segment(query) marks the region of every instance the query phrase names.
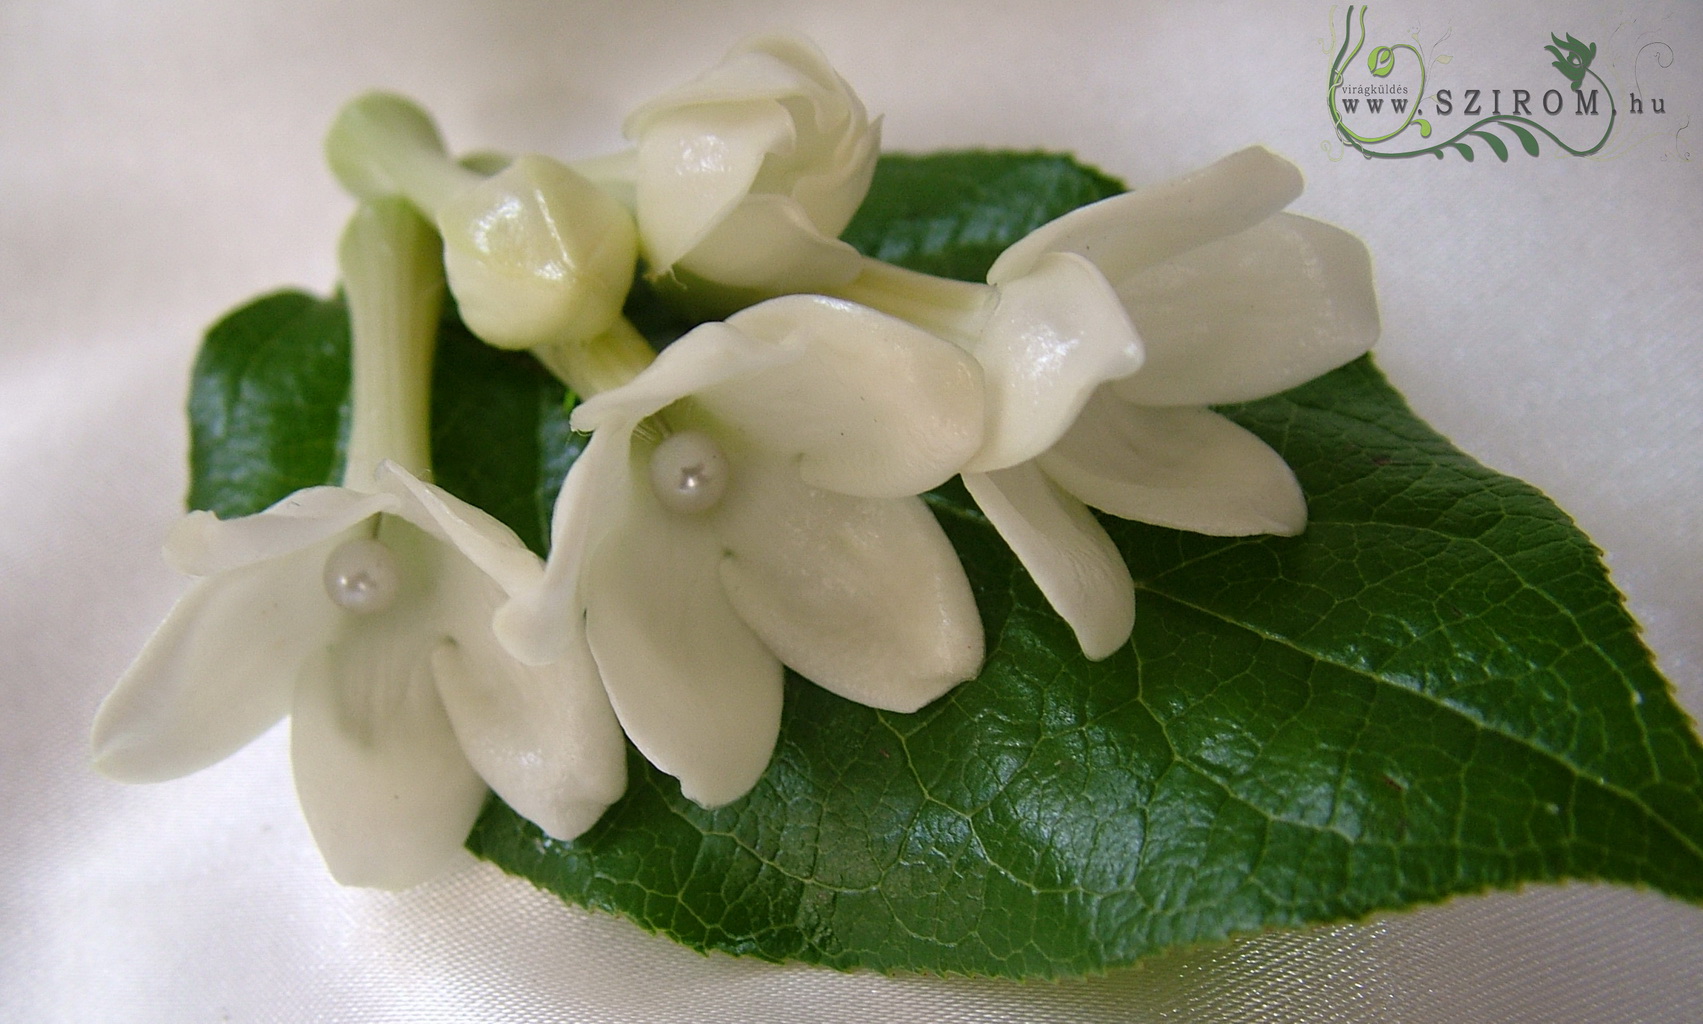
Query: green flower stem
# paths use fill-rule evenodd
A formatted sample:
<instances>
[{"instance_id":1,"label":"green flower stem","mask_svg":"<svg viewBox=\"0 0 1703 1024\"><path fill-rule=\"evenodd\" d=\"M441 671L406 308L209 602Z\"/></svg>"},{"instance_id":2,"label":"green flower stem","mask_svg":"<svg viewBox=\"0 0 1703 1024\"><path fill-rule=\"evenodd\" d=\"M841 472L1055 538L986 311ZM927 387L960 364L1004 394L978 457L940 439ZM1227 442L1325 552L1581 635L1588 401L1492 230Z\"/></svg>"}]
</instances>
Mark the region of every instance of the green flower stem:
<instances>
[{"instance_id":1,"label":"green flower stem","mask_svg":"<svg viewBox=\"0 0 1703 1024\"><path fill-rule=\"evenodd\" d=\"M530 350L546 368L582 399L627 383L655 359L656 353L644 336L624 317L618 317L610 328L599 336L585 342L563 342L536 346Z\"/></svg>"},{"instance_id":2,"label":"green flower stem","mask_svg":"<svg viewBox=\"0 0 1703 1024\"><path fill-rule=\"evenodd\" d=\"M862 304L908 321L965 348L973 347L996 303L998 292L991 286L933 276L865 257L859 275L847 284L825 290L827 294Z\"/></svg>"},{"instance_id":3,"label":"green flower stem","mask_svg":"<svg viewBox=\"0 0 1703 1024\"><path fill-rule=\"evenodd\" d=\"M390 459L421 479L431 479L429 419L433 358L445 286L437 234L404 199L393 197L365 201L358 207L340 241L339 260L351 321L351 424L342 484L355 489L370 490L378 464Z\"/></svg>"}]
</instances>

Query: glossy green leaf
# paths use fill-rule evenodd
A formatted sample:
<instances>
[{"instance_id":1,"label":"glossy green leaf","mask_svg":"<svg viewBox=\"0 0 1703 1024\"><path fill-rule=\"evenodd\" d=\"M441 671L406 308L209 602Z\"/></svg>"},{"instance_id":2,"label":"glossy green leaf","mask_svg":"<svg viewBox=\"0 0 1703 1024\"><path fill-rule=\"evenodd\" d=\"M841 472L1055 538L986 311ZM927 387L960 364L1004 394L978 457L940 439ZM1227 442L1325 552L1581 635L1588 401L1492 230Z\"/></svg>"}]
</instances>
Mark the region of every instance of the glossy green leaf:
<instances>
[{"instance_id":1,"label":"glossy green leaf","mask_svg":"<svg viewBox=\"0 0 1703 1024\"><path fill-rule=\"evenodd\" d=\"M1268 927L1342 920L1494 887L1581 877L1644 885L1703 902L1703 748L1652 664L1588 540L1539 492L1478 466L1415 418L1367 359L1282 396L1225 411L1285 454L1310 498L1311 524L1300 538L1219 539L1104 519L1137 580L1137 622L1130 646L1092 664L961 489L950 484L930 499L967 565L988 632L985 672L914 716L870 711L790 677L781 743L768 773L749 797L705 812L635 755L629 794L576 843L554 842L494 801L468 841L472 850L574 902L612 911L699 948L852 967L1030 976L1094 972L1172 946ZM341 306L296 295L266 298L214 329L194 386L195 496L227 513L255 510L295 487L332 478L348 361ZM1000 248L1041 221L1117 187L1056 157L957 154L884 160L868 201L846 236L865 250L922 268L977 279ZM526 358L486 351L449 319L438 361L434 440L439 480L540 544L554 487L578 448L559 407L562 391ZM632 309L653 327L667 320L641 290Z\"/></svg>"},{"instance_id":2,"label":"glossy green leaf","mask_svg":"<svg viewBox=\"0 0 1703 1024\"><path fill-rule=\"evenodd\" d=\"M869 256L939 276L980 281L997 255L1019 237L1065 212L1124 191L1122 183L1060 155L973 151L917 157L885 156L866 199L842 237Z\"/></svg>"},{"instance_id":3,"label":"glossy green leaf","mask_svg":"<svg viewBox=\"0 0 1703 1024\"><path fill-rule=\"evenodd\" d=\"M338 300L322 301L298 292L282 292L257 299L223 318L209 330L193 370L189 407L191 434L189 508L211 510L226 518L255 513L300 488L335 482L341 468L341 445L346 438L349 385L349 333L347 308Z\"/></svg>"}]
</instances>

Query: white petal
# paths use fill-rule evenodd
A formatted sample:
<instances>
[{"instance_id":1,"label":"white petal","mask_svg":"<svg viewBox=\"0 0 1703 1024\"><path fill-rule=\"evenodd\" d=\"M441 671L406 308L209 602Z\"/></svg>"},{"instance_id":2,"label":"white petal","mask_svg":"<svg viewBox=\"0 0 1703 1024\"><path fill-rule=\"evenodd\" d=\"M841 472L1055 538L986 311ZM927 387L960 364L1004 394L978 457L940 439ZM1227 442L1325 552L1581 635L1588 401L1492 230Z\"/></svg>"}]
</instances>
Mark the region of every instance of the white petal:
<instances>
[{"instance_id":1,"label":"white petal","mask_svg":"<svg viewBox=\"0 0 1703 1024\"><path fill-rule=\"evenodd\" d=\"M821 686L858 703L891 710L912 712L977 673L983 654L981 621L958 556L923 502L915 498L864 499L838 495L802 484L784 461L742 462L736 488L716 514L716 530L729 551L720 569L729 599L742 618L784 663Z\"/></svg>"},{"instance_id":2,"label":"white petal","mask_svg":"<svg viewBox=\"0 0 1703 1024\"><path fill-rule=\"evenodd\" d=\"M777 101L758 99L714 105L691 105L645 118L639 140L636 211L645 257L655 272L663 273L695 248L707 233L749 195L752 185L770 152L790 145L794 134L790 114Z\"/></svg>"},{"instance_id":3,"label":"white petal","mask_svg":"<svg viewBox=\"0 0 1703 1024\"><path fill-rule=\"evenodd\" d=\"M800 96L825 97L839 79L818 48L802 37L787 33L775 33L751 37L734 46L722 61L698 78L668 91L632 111L622 128L626 137L635 139L651 130L656 118L683 108L761 100L779 100Z\"/></svg>"},{"instance_id":4,"label":"white petal","mask_svg":"<svg viewBox=\"0 0 1703 1024\"><path fill-rule=\"evenodd\" d=\"M423 882L453 867L464 855L461 847L485 799L485 785L464 758L427 669L427 654L417 633L369 628L350 631L339 644L311 659L303 669L292 716L292 758L300 805L331 873L340 883L398 890Z\"/></svg>"},{"instance_id":5,"label":"white petal","mask_svg":"<svg viewBox=\"0 0 1703 1024\"><path fill-rule=\"evenodd\" d=\"M397 489L407 500L400 514L437 537L428 608L421 610L420 621L445 635L430 651L431 673L466 757L476 770L509 805L559 839L570 839L591 825L625 788L625 746L577 619L555 624L568 635L568 653L544 668L521 665L502 648L492 630L492 616L507 592L530 593L543 579L541 563L506 527L481 511L387 463L379 470L380 485Z\"/></svg>"},{"instance_id":6,"label":"white petal","mask_svg":"<svg viewBox=\"0 0 1703 1024\"><path fill-rule=\"evenodd\" d=\"M826 289L848 282L858 274L863 259L853 247L819 229L802 203L789 196L753 193L722 213L673 263L681 269L719 284L774 294Z\"/></svg>"},{"instance_id":7,"label":"white petal","mask_svg":"<svg viewBox=\"0 0 1703 1024\"><path fill-rule=\"evenodd\" d=\"M570 656L583 632L584 604L580 577L596 540L618 522L626 497L632 424L602 426L593 436L568 473L553 509L551 551L536 585L510 590L511 600L497 611L493 624L494 632L508 652L527 664L541 665Z\"/></svg>"},{"instance_id":8,"label":"white petal","mask_svg":"<svg viewBox=\"0 0 1703 1024\"><path fill-rule=\"evenodd\" d=\"M1104 659L1128 641L1134 622L1133 582L1123 558L1103 528L1081 502L1061 490L1032 462L987 474L963 474L965 487L1026 569L1048 601L1073 630L1085 655L1092 660Z\"/></svg>"},{"instance_id":9,"label":"white petal","mask_svg":"<svg viewBox=\"0 0 1703 1024\"><path fill-rule=\"evenodd\" d=\"M511 529L491 515L432 484L423 482L395 463L381 463L378 473L378 486L401 499L396 514L450 544L508 593L515 593L538 585L542 576L542 562Z\"/></svg>"},{"instance_id":10,"label":"white petal","mask_svg":"<svg viewBox=\"0 0 1703 1024\"><path fill-rule=\"evenodd\" d=\"M809 96L834 114L844 114L843 108L856 100L849 87L833 68L821 50L808 38L793 32L774 32L748 37L731 49L726 63L756 64L765 60L772 63L763 74L776 81L785 80L791 85L788 92L774 91L767 94L784 99L789 93ZM745 72L755 78L757 74L754 70Z\"/></svg>"},{"instance_id":11,"label":"white petal","mask_svg":"<svg viewBox=\"0 0 1703 1024\"><path fill-rule=\"evenodd\" d=\"M823 162L815 173L801 172L793 182L790 193L804 209L821 234L829 238L837 238L850 222L866 196L879 158L881 122L879 118L860 129L841 133L835 152ZM860 104L857 115L860 120L863 116Z\"/></svg>"},{"instance_id":12,"label":"white petal","mask_svg":"<svg viewBox=\"0 0 1703 1024\"><path fill-rule=\"evenodd\" d=\"M1369 257L1362 242L1337 227L1283 213L1250 229L1199 248L1122 281L1118 288L1146 345L1149 359L1141 371L1114 386L1121 396L1143 405L1221 404L1256 399L1291 388L1358 357L1372 347L1380 328Z\"/></svg>"},{"instance_id":13,"label":"white petal","mask_svg":"<svg viewBox=\"0 0 1703 1024\"><path fill-rule=\"evenodd\" d=\"M1305 528L1305 500L1288 466L1280 456L1257 437L1216 413L1199 407L1151 409L1129 405L1103 389L1094 396L1073 429L1054 448L1039 458L1038 465L1061 486L1089 505L1123 518L1211 535L1234 536L1263 533L1293 535Z\"/></svg>"},{"instance_id":14,"label":"white petal","mask_svg":"<svg viewBox=\"0 0 1703 1024\"><path fill-rule=\"evenodd\" d=\"M570 421L574 430L591 432L601 429L607 424L624 423L631 426L680 399L727 380L755 373L762 369L798 359L801 352L752 337L719 321L700 325L665 348L652 364L626 385L600 393L575 407Z\"/></svg>"},{"instance_id":15,"label":"white petal","mask_svg":"<svg viewBox=\"0 0 1703 1024\"><path fill-rule=\"evenodd\" d=\"M998 301L974 351L985 373L989 425L983 446L966 468L978 472L1026 462L1053 445L1072 424L1090 395L1101 383L1134 373L1142 366L1142 346L1115 292L1091 262L1073 253L1047 253L1023 276L998 286Z\"/></svg>"},{"instance_id":16,"label":"white petal","mask_svg":"<svg viewBox=\"0 0 1703 1024\"><path fill-rule=\"evenodd\" d=\"M557 839L570 840L589 828L624 791L626 784L626 751L622 734L582 634L568 656L542 668L522 665L506 654L490 634L488 606L480 620L470 622L432 653L431 671L463 752L476 771L507 804Z\"/></svg>"},{"instance_id":17,"label":"white petal","mask_svg":"<svg viewBox=\"0 0 1703 1024\"><path fill-rule=\"evenodd\" d=\"M1027 273L1046 252L1075 252L1093 261L1115 286L1130 274L1215 239L1244 230L1285 207L1302 193L1303 181L1294 165L1261 147L1249 147L1187 175L1090 204L1044 225L1003 252L988 273L988 283L999 284Z\"/></svg>"},{"instance_id":18,"label":"white petal","mask_svg":"<svg viewBox=\"0 0 1703 1024\"><path fill-rule=\"evenodd\" d=\"M586 582L586 634L618 719L634 744L657 768L680 779L683 794L703 806L719 806L746 794L765 770L778 735L782 695L782 666L732 610L717 574L723 546L704 522L664 512L648 492L648 480L642 478L629 486L630 504L620 524L593 553Z\"/></svg>"},{"instance_id":19,"label":"white petal","mask_svg":"<svg viewBox=\"0 0 1703 1024\"><path fill-rule=\"evenodd\" d=\"M343 613L325 595L321 576L326 555L342 538L336 537L294 555L224 572L196 583L180 600L100 707L93 728L94 761L100 772L124 781L147 782L176 778L224 759L276 722L288 711L298 671L304 660L327 643Z\"/></svg>"},{"instance_id":20,"label":"white petal","mask_svg":"<svg viewBox=\"0 0 1703 1024\"><path fill-rule=\"evenodd\" d=\"M949 479L980 446L984 420L981 372L976 361L953 345L902 320L844 300L799 295L766 301L728 318L727 325L769 346L797 354L795 358L702 388L695 403L749 442L772 454L796 456L801 478L814 486L860 496L892 497L918 494Z\"/></svg>"},{"instance_id":21,"label":"white petal","mask_svg":"<svg viewBox=\"0 0 1703 1024\"><path fill-rule=\"evenodd\" d=\"M165 559L174 568L190 576L209 576L234 568L285 555L319 543L383 511L393 510L398 504L394 496L364 493L340 487L322 486L298 490L260 513L226 520L206 511L191 512L174 526L165 545Z\"/></svg>"}]
</instances>

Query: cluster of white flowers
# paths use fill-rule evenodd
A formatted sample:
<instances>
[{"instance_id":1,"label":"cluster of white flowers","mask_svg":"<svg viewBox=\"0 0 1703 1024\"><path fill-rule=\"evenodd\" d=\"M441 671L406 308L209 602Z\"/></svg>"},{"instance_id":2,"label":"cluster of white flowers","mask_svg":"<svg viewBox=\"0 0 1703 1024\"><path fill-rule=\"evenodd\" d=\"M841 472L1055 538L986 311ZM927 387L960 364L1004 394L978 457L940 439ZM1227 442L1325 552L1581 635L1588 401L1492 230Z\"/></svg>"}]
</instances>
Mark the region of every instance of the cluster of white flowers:
<instances>
[{"instance_id":1,"label":"cluster of white flowers","mask_svg":"<svg viewBox=\"0 0 1703 1024\"><path fill-rule=\"evenodd\" d=\"M326 147L336 176L362 202L339 251L353 324L352 429L343 486L304 489L260 514L229 521L191 512L166 548L194 584L101 708L94 731L97 766L119 779L171 779L222 759L288 713L300 802L333 874L346 883L402 888L444 870L491 790L555 838L570 839L589 828L625 788L624 737L705 807L736 800L757 783L777 742L784 666L854 702L913 712L977 673L984 653L981 621L959 557L919 496L957 475L1095 660L1126 644L1134 621L1133 580L1092 511L1214 535L1300 532L1305 500L1280 456L1207 406L1273 395L1361 355L1375 340L1377 317L1366 251L1341 230L1282 211L1302 190L1298 171L1264 149L1242 150L1191 176L1107 199L1046 224L1001 254L983 285L932 278L865 258L837 238L864 198L878 157L879 126L813 45L789 36L745 42L708 74L641 107L626 122L633 151L570 165L542 156L454 161L425 113L394 95L363 95L338 115ZM446 284L470 330L492 345L531 350L581 398L571 423L592 435L555 504L549 559L541 562L503 525L431 484L426 416L436 320ZM639 261L663 291L730 315L693 329L657 355L620 312Z\"/></svg>"}]
</instances>

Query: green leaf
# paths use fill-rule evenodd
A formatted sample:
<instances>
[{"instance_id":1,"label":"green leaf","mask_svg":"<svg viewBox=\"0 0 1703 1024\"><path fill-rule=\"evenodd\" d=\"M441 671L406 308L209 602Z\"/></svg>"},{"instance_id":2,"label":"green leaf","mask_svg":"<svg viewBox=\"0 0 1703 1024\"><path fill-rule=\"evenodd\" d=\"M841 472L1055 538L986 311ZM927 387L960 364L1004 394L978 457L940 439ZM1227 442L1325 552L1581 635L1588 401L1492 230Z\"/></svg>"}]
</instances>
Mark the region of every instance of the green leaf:
<instances>
[{"instance_id":1,"label":"green leaf","mask_svg":"<svg viewBox=\"0 0 1703 1024\"><path fill-rule=\"evenodd\" d=\"M866 199L842 237L869 256L940 276L981 281L996 256L1016 239L1065 212L1124 191L1122 183L1060 155L974 151L923 156L884 156Z\"/></svg>"},{"instance_id":2,"label":"green leaf","mask_svg":"<svg viewBox=\"0 0 1703 1024\"><path fill-rule=\"evenodd\" d=\"M210 510L226 518L255 513L300 488L335 482L341 466L349 384L349 335L347 311L340 300L320 301L299 292L281 292L257 299L224 317L209 330L194 366L189 400L191 481L187 502L189 508Z\"/></svg>"},{"instance_id":3,"label":"green leaf","mask_svg":"<svg viewBox=\"0 0 1703 1024\"><path fill-rule=\"evenodd\" d=\"M477 340L451 313L440 328L432 407L432 440L435 483L506 522L539 555L547 551L551 511L562 480L584 443L569 430L564 388L529 355L490 347Z\"/></svg>"},{"instance_id":4,"label":"green leaf","mask_svg":"<svg viewBox=\"0 0 1703 1024\"><path fill-rule=\"evenodd\" d=\"M697 948L846 966L1035 977L1100 971L1172 946L1264 928L1343 920L1489 888L1578 877L1644 885L1703 902L1703 749L1644 650L1589 541L1538 491L1480 467L1418 421L1367 359L1287 394L1225 411L1283 452L1308 493L1312 522L1302 537L1222 540L1103 518L1137 580L1137 625L1129 647L1092 664L960 487L948 485L929 499L967 566L989 635L984 673L914 716L871 711L789 677L781 742L769 771L751 796L712 812L697 807L635 754L629 794L578 842L553 842L494 800L468 841L472 850L574 902L615 912ZM331 479L347 360L340 305L287 295L265 299L215 328L196 375L195 494L217 494L229 510L260 508L289 487ZM848 237L863 249L975 280L1002 247L1043 220L1104 194L1110 180L1052 157L952 154L886 159ZM438 479L540 543L554 486L577 450L559 407L562 392L527 359L486 351L448 319L436 379Z\"/></svg>"}]
</instances>

